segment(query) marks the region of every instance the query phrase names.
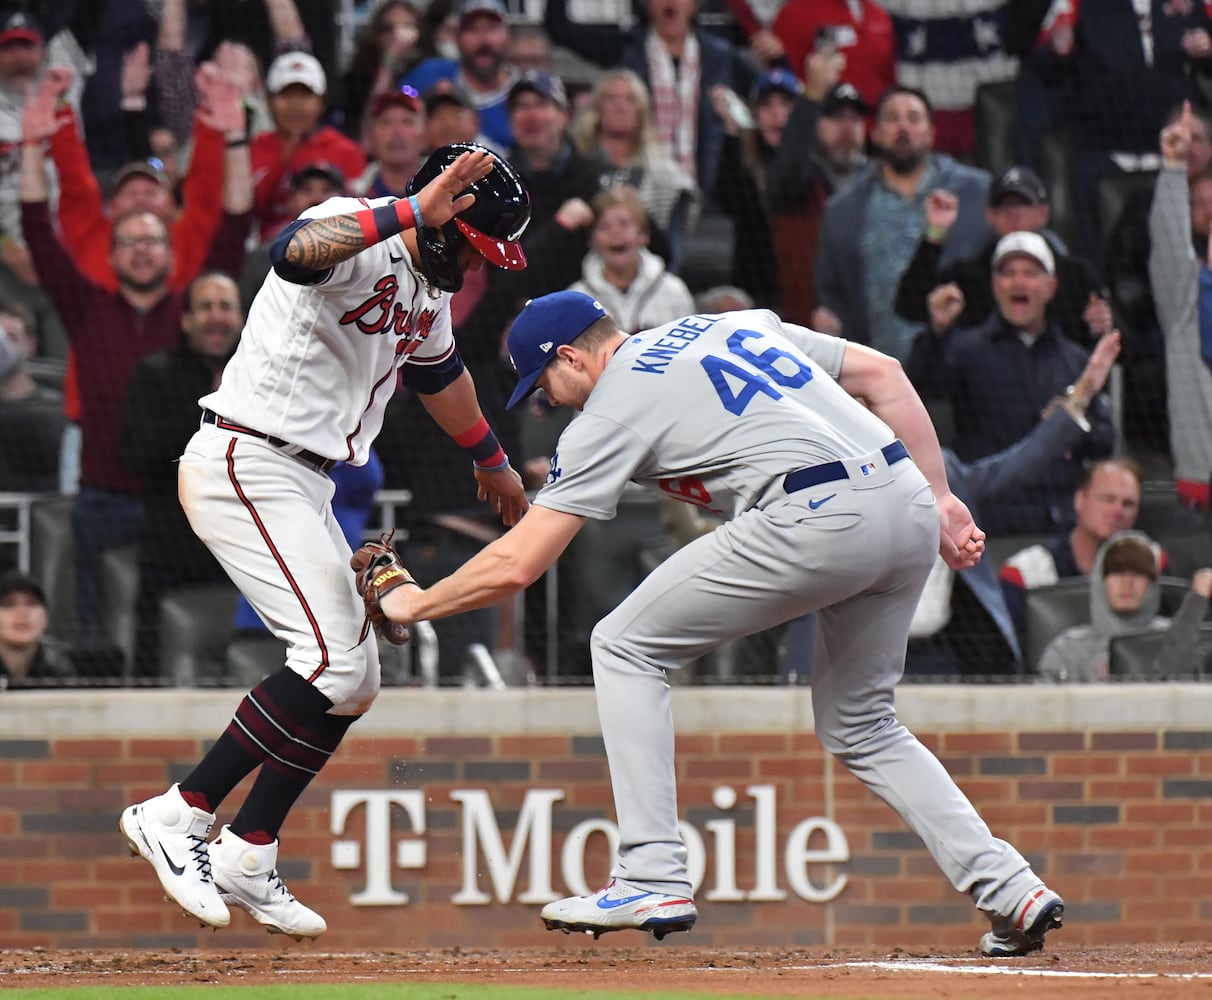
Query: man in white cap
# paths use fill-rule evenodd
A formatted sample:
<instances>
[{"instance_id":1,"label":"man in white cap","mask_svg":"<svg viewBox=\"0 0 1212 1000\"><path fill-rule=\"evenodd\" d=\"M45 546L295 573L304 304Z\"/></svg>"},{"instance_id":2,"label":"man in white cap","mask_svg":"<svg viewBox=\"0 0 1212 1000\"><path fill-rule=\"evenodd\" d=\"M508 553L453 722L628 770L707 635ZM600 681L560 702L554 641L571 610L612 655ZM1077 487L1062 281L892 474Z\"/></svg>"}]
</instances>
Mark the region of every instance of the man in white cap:
<instances>
[{"instance_id":1,"label":"man in white cap","mask_svg":"<svg viewBox=\"0 0 1212 1000\"><path fill-rule=\"evenodd\" d=\"M939 286L929 297L930 327L916 336L905 368L922 397L948 402L954 422L953 449L966 462L999 452L1027 435L1038 423L1050 400L1069 391L1086 364L1088 352L1061 332L1047 311L1057 289L1055 258L1046 240L1036 232L1014 231L999 239L992 256L993 311L982 324L954 330L954 321L964 303L954 285ZM1082 444L1066 455L1056 457L1036 488L1016 490L1015 496L984 504L982 511L989 533L1044 533L1068 526L1072 518L1072 498L1086 460L1105 456L1111 453L1116 438L1105 398L1092 399L1085 413L1091 429Z\"/></svg>"},{"instance_id":2,"label":"man in white cap","mask_svg":"<svg viewBox=\"0 0 1212 1000\"><path fill-rule=\"evenodd\" d=\"M271 64L266 80L269 109L275 128L253 137L251 152L254 186L254 209L259 221L259 236L262 241L271 240L283 226L294 218L288 204L292 190L291 179L296 172L311 163L324 162L331 164L346 178L359 177L366 168L366 156L361 146L331 126L323 124L327 83L324 71L318 60L309 53L295 51L282 54Z\"/></svg>"}]
</instances>

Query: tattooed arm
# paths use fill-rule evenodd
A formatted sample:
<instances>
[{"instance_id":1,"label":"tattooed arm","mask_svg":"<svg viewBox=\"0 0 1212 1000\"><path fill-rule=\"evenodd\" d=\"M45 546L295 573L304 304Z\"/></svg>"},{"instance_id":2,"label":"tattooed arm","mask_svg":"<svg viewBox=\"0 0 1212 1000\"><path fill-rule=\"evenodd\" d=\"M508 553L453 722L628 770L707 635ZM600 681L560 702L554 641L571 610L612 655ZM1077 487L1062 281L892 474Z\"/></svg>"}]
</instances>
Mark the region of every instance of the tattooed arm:
<instances>
[{"instance_id":1,"label":"tattooed arm","mask_svg":"<svg viewBox=\"0 0 1212 1000\"><path fill-rule=\"evenodd\" d=\"M374 208L330 217L299 220L287 227L275 242L271 255L278 273L298 283L300 274L322 275L331 268L371 246L407 229L416 228L420 220L424 226L439 227L474 203L474 194L460 194L491 171L494 160L488 152L469 152L459 156L454 163L414 196Z\"/></svg>"}]
</instances>

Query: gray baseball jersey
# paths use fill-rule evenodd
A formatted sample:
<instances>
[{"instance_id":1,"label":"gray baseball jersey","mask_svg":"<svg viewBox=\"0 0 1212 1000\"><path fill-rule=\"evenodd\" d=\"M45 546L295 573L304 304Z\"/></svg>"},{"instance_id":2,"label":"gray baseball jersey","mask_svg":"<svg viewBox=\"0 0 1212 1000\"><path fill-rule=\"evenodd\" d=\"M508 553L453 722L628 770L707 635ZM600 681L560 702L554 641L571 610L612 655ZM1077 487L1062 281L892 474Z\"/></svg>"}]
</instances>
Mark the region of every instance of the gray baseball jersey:
<instances>
[{"instance_id":1,"label":"gray baseball jersey","mask_svg":"<svg viewBox=\"0 0 1212 1000\"><path fill-rule=\"evenodd\" d=\"M628 481L654 486L672 497L731 516L782 494L782 477L791 470L874 452L895 438L889 427L848 395L836 382L846 341L785 323L769 310L752 310L725 314L690 316L632 336L614 355L585 406L560 437L548 482L535 500L539 505L592 518L610 519Z\"/></svg>"},{"instance_id":2,"label":"gray baseball jersey","mask_svg":"<svg viewBox=\"0 0 1212 1000\"><path fill-rule=\"evenodd\" d=\"M785 324L768 311L690 317L629 338L612 357L582 410L560 437L549 480L534 503L565 513L609 519L628 481L653 484L669 494L730 516L719 527L676 551L595 627L591 641L595 687L619 826L619 851L612 875L642 889L685 895L692 891L678 824L672 711L667 673L738 636L754 633L811 612L819 613L812 682L815 731L822 744L914 828L952 883L989 915L1009 914L1027 893L1042 884L1015 848L994 836L942 766L894 716L894 688L902 673L909 626L939 545L938 512L930 486L916 467L893 449L893 431L836 383L846 342ZM810 467L829 478L801 474L813 487L787 492L787 475Z\"/></svg>"}]
</instances>

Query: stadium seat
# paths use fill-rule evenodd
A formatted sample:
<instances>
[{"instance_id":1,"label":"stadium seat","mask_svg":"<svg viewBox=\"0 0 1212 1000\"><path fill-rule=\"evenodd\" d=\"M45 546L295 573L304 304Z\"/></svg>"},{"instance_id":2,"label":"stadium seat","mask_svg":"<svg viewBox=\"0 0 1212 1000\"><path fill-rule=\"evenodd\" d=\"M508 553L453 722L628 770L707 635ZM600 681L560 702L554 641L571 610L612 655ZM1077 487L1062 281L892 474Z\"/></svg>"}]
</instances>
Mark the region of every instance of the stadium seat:
<instances>
[{"instance_id":1,"label":"stadium seat","mask_svg":"<svg viewBox=\"0 0 1212 1000\"><path fill-rule=\"evenodd\" d=\"M1014 81L981 83L976 89L974 99L974 118L975 140L974 159L976 164L996 176L1016 163L1015 150L1016 99Z\"/></svg>"},{"instance_id":2,"label":"stadium seat","mask_svg":"<svg viewBox=\"0 0 1212 1000\"><path fill-rule=\"evenodd\" d=\"M1075 237L1074 215L1075 210L1070 173L1069 135L1064 129L1050 129L1041 136L1039 147L1040 175L1048 192L1051 209L1049 228L1056 232L1069 246L1073 248Z\"/></svg>"},{"instance_id":3,"label":"stadium seat","mask_svg":"<svg viewBox=\"0 0 1212 1000\"><path fill-rule=\"evenodd\" d=\"M232 636L232 622L237 600L237 591L229 585L177 589L160 600L160 664L162 677L177 685L221 684L225 682L226 668L225 652Z\"/></svg>"},{"instance_id":4,"label":"stadium seat","mask_svg":"<svg viewBox=\"0 0 1212 1000\"><path fill-rule=\"evenodd\" d=\"M46 593L51 633L62 639L73 639L78 631L75 609L75 575L70 571L73 545L71 519L74 497L58 496L35 503L31 510L31 529L30 572Z\"/></svg>"},{"instance_id":5,"label":"stadium seat","mask_svg":"<svg viewBox=\"0 0 1212 1000\"><path fill-rule=\"evenodd\" d=\"M1112 678L1123 681L1144 681L1157 679L1154 664L1156 659L1166 644L1166 632L1155 630L1124 635L1113 638L1110 643L1109 672Z\"/></svg>"},{"instance_id":6,"label":"stadium seat","mask_svg":"<svg viewBox=\"0 0 1212 1000\"><path fill-rule=\"evenodd\" d=\"M1187 580L1199 569L1212 566L1212 533L1206 529L1201 531L1182 531L1178 532L1158 531L1151 536L1165 548L1169 561L1169 575Z\"/></svg>"},{"instance_id":7,"label":"stadium seat","mask_svg":"<svg viewBox=\"0 0 1212 1000\"><path fill-rule=\"evenodd\" d=\"M1099 179L1097 194L1101 244L1105 245L1129 198L1138 190L1151 191L1156 183L1157 171L1139 171L1112 174Z\"/></svg>"},{"instance_id":8,"label":"stadium seat","mask_svg":"<svg viewBox=\"0 0 1212 1000\"><path fill-rule=\"evenodd\" d=\"M285 643L268 633L263 636L240 636L232 640L227 647L225 657L225 682L235 687L252 688L268 675L275 672L284 665L286 652Z\"/></svg>"},{"instance_id":9,"label":"stadium seat","mask_svg":"<svg viewBox=\"0 0 1212 1000\"><path fill-rule=\"evenodd\" d=\"M1049 533L1019 534L992 536L986 537L984 561L993 565L996 571L1000 571L1003 564L1013 555L1021 550L1037 544L1041 544L1055 537L1056 532ZM981 520L977 517L978 526Z\"/></svg>"},{"instance_id":10,"label":"stadium seat","mask_svg":"<svg viewBox=\"0 0 1212 1000\"><path fill-rule=\"evenodd\" d=\"M101 559L99 590L101 631L106 640L114 647L121 651L125 665L124 676L129 679L134 660L136 624L136 605L139 583L138 546L132 544L112 547L104 552Z\"/></svg>"},{"instance_id":11,"label":"stadium seat","mask_svg":"<svg viewBox=\"0 0 1212 1000\"><path fill-rule=\"evenodd\" d=\"M1086 578L1061 581L1049 586L1033 588L1026 591L1025 614L1025 662L1029 671L1036 672L1043 651L1053 639L1067 628L1089 623L1089 585Z\"/></svg>"}]
</instances>

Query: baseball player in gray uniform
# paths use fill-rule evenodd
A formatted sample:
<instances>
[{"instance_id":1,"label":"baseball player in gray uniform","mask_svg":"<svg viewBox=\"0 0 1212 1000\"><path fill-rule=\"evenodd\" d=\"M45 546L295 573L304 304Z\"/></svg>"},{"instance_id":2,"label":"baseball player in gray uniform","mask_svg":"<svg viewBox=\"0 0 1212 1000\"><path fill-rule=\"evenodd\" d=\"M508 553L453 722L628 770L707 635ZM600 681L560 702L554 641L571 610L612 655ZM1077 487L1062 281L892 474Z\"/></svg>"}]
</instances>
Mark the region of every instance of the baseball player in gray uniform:
<instances>
[{"instance_id":1,"label":"baseball player in gray uniform","mask_svg":"<svg viewBox=\"0 0 1212 1000\"><path fill-rule=\"evenodd\" d=\"M405 199L331 198L286 227L272 249L273 268L252 304L242 338L217 391L203 397L200 426L179 462L179 494L190 523L274 634L287 644L286 665L250 691L226 729L190 774L165 792L124 810L119 826L131 850L151 863L168 896L205 925L227 926L230 904L243 908L272 932L312 938L327 929L323 918L293 897L277 873L278 834L291 807L378 693L380 674L376 643L364 634L363 604L345 569L351 552L330 506L335 484L325 473L335 460L364 464L398 377L419 395L433 419L465 449L481 495L512 525L528 507L523 487L480 410L474 385L453 343L449 302L467 272L491 264L514 269L526 266L517 240L530 218L530 196L513 168L481 148L459 143L436 150L414 178ZM259 768L251 793L214 842L207 842L219 805L245 776Z\"/></svg>"},{"instance_id":2,"label":"baseball player in gray uniform","mask_svg":"<svg viewBox=\"0 0 1212 1000\"><path fill-rule=\"evenodd\" d=\"M556 560L587 518L610 519L627 483L636 482L729 517L720 527L674 553L594 629L591 643L597 702L613 785L620 844L611 882L597 893L550 903L540 913L548 928L594 933L630 928L664 934L691 929L697 918L678 821L670 692L667 673L729 641L814 611L820 616L812 686L817 735L824 746L897 812L921 838L955 888L968 894L993 925L980 944L987 955L1019 955L1041 948L1047 931L1060 925L1064 901L1042 883L1019 852L991 832L936 758L895 718L893 690L902 673L910 622L937 551L953 570L975 565L984 550L984 535L948 487L937 437L925 409L896 361L871 349L785 323L768 310L690 316L635 335L623 334L593 298L568 290L528 302L511 329L507 346L519 376L513 406L539 386L553 403L580 410L559 439L549 478L520 524L428 590L397 577L381 588L361 586L369 611L406 624L492 604L534 581Z\"/></svg>"}]
</instances>

